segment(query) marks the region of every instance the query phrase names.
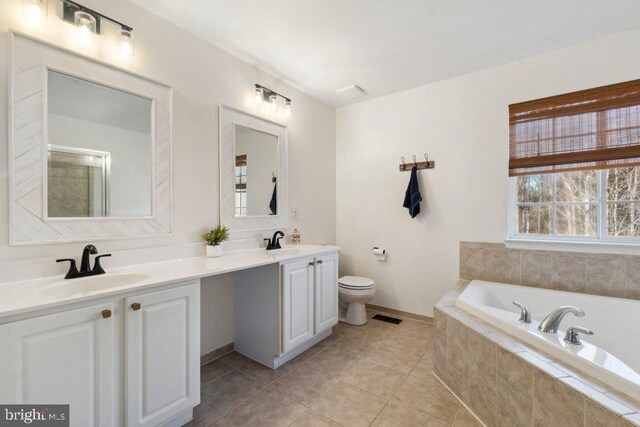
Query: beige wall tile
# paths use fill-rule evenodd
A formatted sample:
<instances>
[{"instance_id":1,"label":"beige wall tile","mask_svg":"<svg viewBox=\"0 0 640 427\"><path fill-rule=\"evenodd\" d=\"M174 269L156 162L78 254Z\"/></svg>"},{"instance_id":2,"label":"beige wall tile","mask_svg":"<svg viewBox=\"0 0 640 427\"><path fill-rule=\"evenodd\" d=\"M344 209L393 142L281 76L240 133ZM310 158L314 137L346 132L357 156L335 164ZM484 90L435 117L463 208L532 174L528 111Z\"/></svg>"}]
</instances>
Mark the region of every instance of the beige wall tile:
<instances>
[{"instance_id":1,"label":"beige wall tile","mask_svg":"<svg viewBox=\"0 0 640 427\"><path fill-rule=\"evenodd\" d=\"M586 267L587 259L584 255L580 256L574 253L557 252L552 254L552 284L554 289L559 290L573 292L585 292L586 282Z\"/></svg>"},{"instance_id":2,"label":"beige wall tile","mask_svg":"<svg viewBox=\"0 0 640 427\"><path fill-rule=\"evenodd\" d=\"M447 320L447 362L463 375L467 377L468 371L469 356L468 349L468 343L469 329L455 319L448 317Z\"/></svg>"},{"instance_id":3,"label":"beige wall tile","mask_svg":"<svg viewBox=\"0 0 640 427\"><path fill-rule=\"evenodd\" d=\"M627 259L626 272L626 298L636 299L640 299L640 257L635 257Z\"/></svg>"},{"instance_id":4,"label":"beige wall tile","mask_svg":"<svg viewBox=\"0 0 640 427\"><path fill-rule=\"evenodd\" d=\"M434 312L434 321L435 331L434 348L435 352L446 357L447 353L447 316L440 310L436 309Z\"/></svg>"},{"instance_id":5,"label":"beige wall tile","mask_svg":"<svg viewBox=\"0 0 640 427\"><path fill-rule=\"evenodd\" d=\"M620 417L603 408L587 399L586 404L585 427L625 427L625 421Z\"/></svg>"},{"instance_id":6,"label":"beige wall tile","mask_svg":"<svg viewBox=\"0 0 640 427\"><path fill-rule=\"evenodd\" d=\"M471 361L468 372L470 386L477 388L480 392L487 396L490 400L495 401L496 397L497 377L497 346L477 333L473 332L469 334L469 358Z\"/></svg>"},{"instance_id":7,"label":"beige wall tile","mask_svg":"<svg viewBox=\"0 0 640 427\"><path fill-rule=\"evenodd\" d=\"M469 384L468 377L456 370L453 366L449 364L448 366L447 385L456 395L460 399L465 402L469 402Z\"/></svg>"},{"instance_id":8,"label":"beige wall tile","mask_svg":"<svg viewBox=\"0 0 640 427\"><path fill-rule=\"evenodd\" d=\"M496 421L496 408L494 402L484 393L475 387L471 386L469 390L469 394L468 405L473 411L486 425L491 426L495 425Z\"/></svg>"},{"instance_id":9,"label":"beige wall tile","mask_svg":"<svg viewBox=\"0 0 640 427\"><path fill-rule=\"evenodd\" d=\"M497 387L496 400L498 407L515 420L519 425L530 425L533 412L533 368L527 363L520 359L509 351L499 348L498 353Z\"/></svg>"},{"instance_id":10,"label":"beige wall tile","mask_svg":"<svg viewBox=\"0 0 640 427\"><path fill-rule=\"evenodd\" d=\"M552 288L552 280L551 276L552 264L552 257L550 252L527 251L523 251L521 255L521 265L522 273L521 284L525 286L529 286L545 288Z\"/></svg>"},{"instance_id":11,"label":"beige wall tile","mask_svg":"<svg viewBox=\"0 0 640 427\"><path fill-rule=\"evenodd\" d=\"M540 371L534 370L534 426L545 427L556 425L582 427L584 424L584 418L585 398L559 381Z\"/></svg>"},{"instance_id":12,"label":"beige wall tile","mask_svg":"<svg viewBox=\"0 0 640 427\"><path fill-rule=\"evenodd\" d=\"M461 246L460 251L460 278L470 280L491 280L492 274L492 250L481 246L477 247L473 246Z\"/></svg>"},{"instance_id":13,"label":"beige wall tile","mask_svg":"<svg viewBox=\"0 0 640 427\"><path fill-rule=\"evenodd\" d=\"M625 297L626 269L626 260L624 257L602 256L589 257L587 264L587 271L586 292L591 294L618 297Z\"/></svg>"},{"instance_id":14,"label":"beige wall tile","mask_svg":"<svg viewBox=\"0 0 640 427\"><path fill-rule=\"evenodd\" d=\"M492 281L509 284L520 285L521 281L521 251L503 248L492 251Z\"/></svg>"}]
</instances>

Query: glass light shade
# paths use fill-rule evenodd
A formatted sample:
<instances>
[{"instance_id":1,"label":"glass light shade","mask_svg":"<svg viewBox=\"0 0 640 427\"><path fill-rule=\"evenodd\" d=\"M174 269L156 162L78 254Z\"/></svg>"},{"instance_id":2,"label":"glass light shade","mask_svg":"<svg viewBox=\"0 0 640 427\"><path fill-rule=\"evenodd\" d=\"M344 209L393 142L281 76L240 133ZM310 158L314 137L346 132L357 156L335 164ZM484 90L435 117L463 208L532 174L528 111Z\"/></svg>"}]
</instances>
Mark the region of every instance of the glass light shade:
<instances>
[{"instance_id":1,"label":"glass light shade","mask_svg":"<svg viewBox=\"0 0 640 427\"><path fill-rule=\"evenodd\" d=\"M275 95L270 95L269 99L270 103L270 110L271 112L275 112L277 108L277 96Z\"/></svg>"},{"instance_id":2,"label":"glass light shade","mask_svg":"<svg viewBox=\"0 0 640 427\"><path fill-rule=\"evenodd\" d=\"M124 56L128 57L133 55L135 51L135 40L133 32L130 30L125 29L121 29L118 33L118 46L120 53Z\"/></svg>"},{"instance_id":3,"label":"glass light shade","mask_svg":"<svg viewBox=\"0 0 640 427\"><path fill-rule=\"evenodd\" d=\"M28 24L32 25L44 23L46 20L48 7L47 6L47 0L22 0L22 7L23 17L27 22Z\"/></svg>"},{"instance_id":4,"label":"glass light shade","mask_svg":"<svg viewBox=\"0 0 640 427\"><path fill-rule=\"evenodd\" d=\"M78 34L80 38L85 39L89 38L91 34L96 33L96 21L95 17L90 14L86 12L81 11L77 11L74 15L74 22L77 27Z\"/></svg>"},{"instance_id":5,"label":"glass light shade","mask_svg":"<svg viewBox=\"0 0 640 427\"><path fill-rule=\"evenodd\" d=\"M291 113L291 101L287 100L285 104L284 113L285 117L290 117Z\"/></svg>"},{"instance_id":6,"label":"glass light shade","mask_svg":"<svg viewBox=\"0 0 640 427\"><path fill-rule=\"evenodd\" d=\"M258 87L256 87L255 92L255 103L256 105L260 105L262 103L263 99L263 89Z\"/></svg>"}]
</instances>

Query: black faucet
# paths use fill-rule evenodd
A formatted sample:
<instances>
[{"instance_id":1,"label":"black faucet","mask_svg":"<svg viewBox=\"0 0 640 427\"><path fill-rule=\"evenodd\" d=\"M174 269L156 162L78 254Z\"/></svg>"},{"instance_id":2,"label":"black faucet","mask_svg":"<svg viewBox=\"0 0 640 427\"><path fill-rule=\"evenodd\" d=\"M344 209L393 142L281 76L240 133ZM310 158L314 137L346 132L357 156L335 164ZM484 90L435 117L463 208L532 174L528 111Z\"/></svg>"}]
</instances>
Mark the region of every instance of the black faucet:
<instances>
[{"instance_id":1,"label":"black faucet","mask_svg":"<svg viewBox=\"0 0 640 427\"><path fill-rule=\"evenodd\" d=\"M70 266L69 270L65 276L65 279L70 279L90 276L104 274L106 274L100 263L100 258L105 257L110 257L112 254L105 254L95 257L95 261L93 269L90 268L90 255L96 255L98 252L95 246L91 245L87 245L83 250L81 262L81 268L79 272L76 266L76 260L71 258L65 259L59 259L55 262L70 262Z\"/></svg>"},{"instance_id":2,"label":"black faucet","mask_svg":"<svg viewBox=\"0 0 640 427\"><path fill-rule=\"evenodd\" d=\"M268 241L266 250L268 250L281 249L280 240L280 239L284 238L284 233L281 231L276 231L271 239L266 238L262 240Z\"/></svg>"}]
</instances>

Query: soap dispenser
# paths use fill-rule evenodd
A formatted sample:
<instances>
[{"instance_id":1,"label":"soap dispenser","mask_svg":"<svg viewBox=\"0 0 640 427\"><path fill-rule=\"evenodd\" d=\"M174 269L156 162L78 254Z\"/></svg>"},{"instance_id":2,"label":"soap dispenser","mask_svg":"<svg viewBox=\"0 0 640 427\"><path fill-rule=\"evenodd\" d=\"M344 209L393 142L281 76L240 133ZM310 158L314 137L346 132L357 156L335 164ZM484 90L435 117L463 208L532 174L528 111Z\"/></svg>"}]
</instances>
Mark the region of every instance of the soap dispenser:
<instances>
[{"instance_id":1,"label":"soap dispenser","mask_svg":"<svg viewBox=\"0 0 640 427\"><path fill-rule=\"evenodd\" d=\"M300 244L301 242L301 237L300 233L297 228L298 227L294 227L294 229L291 235L292 244Z\"/></svg>"}]
</instances>

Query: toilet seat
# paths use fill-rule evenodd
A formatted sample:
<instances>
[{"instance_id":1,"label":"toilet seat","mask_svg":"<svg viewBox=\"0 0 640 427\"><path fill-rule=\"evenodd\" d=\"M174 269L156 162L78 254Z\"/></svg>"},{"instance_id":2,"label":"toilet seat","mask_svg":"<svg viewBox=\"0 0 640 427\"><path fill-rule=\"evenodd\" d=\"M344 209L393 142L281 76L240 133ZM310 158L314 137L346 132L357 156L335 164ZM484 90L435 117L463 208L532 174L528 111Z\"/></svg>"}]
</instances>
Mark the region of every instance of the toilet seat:
<instances>
[{"instance_id":1,"label":"toilet seat","mask_svg":"<svg viewBox=\"0 0 640 427\"><path fill-rule=\"evenodd\" d=\"M352 290L367 290L375 288L375 282L372 280L367 278L356 276L345 276L338 279L338 285L340 288Z\"/></svg>"}]
</instances>

